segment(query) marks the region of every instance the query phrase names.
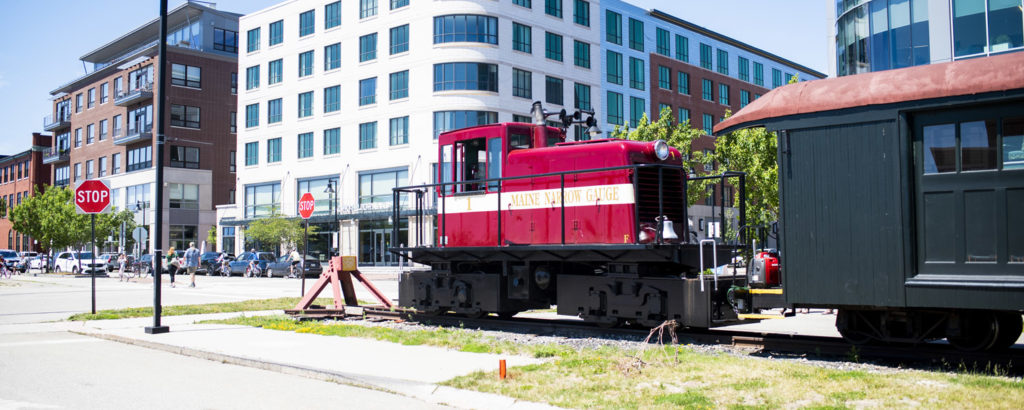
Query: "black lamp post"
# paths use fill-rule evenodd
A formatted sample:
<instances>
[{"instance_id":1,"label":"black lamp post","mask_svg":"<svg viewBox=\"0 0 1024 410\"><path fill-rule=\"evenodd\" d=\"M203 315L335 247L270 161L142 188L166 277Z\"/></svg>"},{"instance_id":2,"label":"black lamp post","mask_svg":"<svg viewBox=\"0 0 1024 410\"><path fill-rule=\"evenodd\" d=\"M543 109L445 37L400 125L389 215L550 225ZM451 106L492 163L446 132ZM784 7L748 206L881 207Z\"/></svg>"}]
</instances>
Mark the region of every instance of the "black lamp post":
<instances>
[{"instance_id":1,"label":"black lamp post","mask_svg":"<svg viewBox=\"0 0 1024 410\"><path fill-rule=\"evenodd\" d=\"M136 213L142 211L142 226L147 232L147 241L140 241L139 246L139 253L136 255L138 260L144 252L145 250L144 244L148 241L148 227L146 223L146 213L147 203L142 201L137 201L135 208Z\"/></svg>"},{"instance_id":2,"label":"black lamp post","mask_svg":"<svg viewBox=\"0 0 1024 410\"><path fill-rule=\"evenodd\" d=\"M337 241L336 243L338 251L338 257L341 253L341 245L340 224L338 221L337 207L335 198L336 194L336 191L333 186L333 179L329 179L327 186L324 192L329 194L330 202L330 206L333 210L334 220L335 224L337 224Z\"/></svg>"}]
</instances>

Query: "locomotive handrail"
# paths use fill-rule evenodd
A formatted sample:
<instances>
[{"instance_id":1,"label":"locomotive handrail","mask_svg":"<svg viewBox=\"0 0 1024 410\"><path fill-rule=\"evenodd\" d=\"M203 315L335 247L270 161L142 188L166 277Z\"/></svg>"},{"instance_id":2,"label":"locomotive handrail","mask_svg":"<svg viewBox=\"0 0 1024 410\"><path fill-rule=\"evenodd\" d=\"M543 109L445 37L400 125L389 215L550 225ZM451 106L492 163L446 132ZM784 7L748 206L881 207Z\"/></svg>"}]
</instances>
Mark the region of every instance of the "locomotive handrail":
<instances>
[{"instance_id":1,"label":"locomotive handrail","mask_svg":"<svg viewBox=\"0 0 1024 410\"><path fill-rule=\"evenodd\" d=\"M447 223L446 202L444 198L448 196L449 186L453 197L467 192L457 192L457 185L476 184L488 188L492 182L496 183L494 191L498 197L498 209L497 246L502 246L501 199L504 181L551 177L560 177L561 244L565 245L565 175L571 175L626 170L632 170L634 175L633 181L634 195L638 195L639 169L658 169L658 215L664 214L663 174L665 169L687 172L687 168L681 165L659 164L633 164L631 165L544 173L538 174L424 184L393 188L392 238L398 239L401 202L401 193L413 193L417 195L415 203L415 213L417 217L417 246L424 246L423 227L422 219L425 208L425 202L422 198L428 190L434 190L441 198L441 230L436 247L447 247ZM719 186L723 187L726 179L736 177L740 179L740 226L744 226L746 221L745 192L745 173L733 171L729 171L719 175L709 176L686 176L683 180L683 216L684 242L689 240L688 208L689 202L687 198L689 181L715 179L719 180ZM634 230L638 233L634 243L638 243L640 229L639 206L634 206ZM657 225L656 244L664 244L663 232L664 221L660 220ZM720 189L722 199L720 203L720 219L725 224L725 212L724 189ZM487 188L475 192L488 192ZM711 212L714 214L714 204Z\"/></svg>"}]
</instances>

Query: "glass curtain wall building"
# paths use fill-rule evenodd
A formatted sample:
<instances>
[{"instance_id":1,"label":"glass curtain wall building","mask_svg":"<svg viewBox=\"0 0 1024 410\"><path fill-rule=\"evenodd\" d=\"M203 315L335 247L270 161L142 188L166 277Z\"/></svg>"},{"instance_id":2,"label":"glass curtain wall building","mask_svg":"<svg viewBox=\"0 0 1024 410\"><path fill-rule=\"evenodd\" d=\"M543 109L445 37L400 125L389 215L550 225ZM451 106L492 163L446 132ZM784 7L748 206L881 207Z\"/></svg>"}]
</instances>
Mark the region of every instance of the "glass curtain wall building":
<instances>
[{"instance_id":1,"label":"glass curtain wall building","mask_svg":"<svg viewBox=\"0 0 1024 410\"><path fill-rule=\"evenodd\" d=\"M978 57L1024 49L1024 19L1021 0L837 0L835 4L836 12L836 68L839 76Z\"/></svg>"}]
</instances>

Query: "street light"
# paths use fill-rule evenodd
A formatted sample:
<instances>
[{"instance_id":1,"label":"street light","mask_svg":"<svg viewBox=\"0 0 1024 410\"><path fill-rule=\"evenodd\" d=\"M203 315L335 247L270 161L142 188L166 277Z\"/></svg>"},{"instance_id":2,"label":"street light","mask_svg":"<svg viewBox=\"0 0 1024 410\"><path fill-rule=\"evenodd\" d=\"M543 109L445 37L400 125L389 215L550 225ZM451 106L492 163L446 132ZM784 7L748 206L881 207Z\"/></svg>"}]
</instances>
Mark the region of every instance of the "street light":
<instances>
[{"instance_id":1,"label":"street light","mask_svg":"<svg viewBox=\"0 0 1024 410\"><path fill-rule=\"evenodd\" d=\"M336 191L333 186L333 179L329 179L327 186L323 193L329 193L330 206L333 210L334 217L334 221L338 226L337 239L338 257L341 253L341 241L340 224L338 221L337 207L335 203L335 199Z\"/></svg>"},{"instance_id":2,"label":"street light","mask_svg":"<svg viewBox=\"0 0 1024 410\"><path fill-rule=\"evenodd\" d=\"M148 231L146 223L146 208L147 203L142 201L136 201L135 211L137 212L142 211L142 223L143 229ZM143 243L147 241L140 241L139 245L139 253L136 260L138 260L144 252L145 248ZM147 239L148 241L148 235L146 235Z\"/></svg>"}]
</instances>

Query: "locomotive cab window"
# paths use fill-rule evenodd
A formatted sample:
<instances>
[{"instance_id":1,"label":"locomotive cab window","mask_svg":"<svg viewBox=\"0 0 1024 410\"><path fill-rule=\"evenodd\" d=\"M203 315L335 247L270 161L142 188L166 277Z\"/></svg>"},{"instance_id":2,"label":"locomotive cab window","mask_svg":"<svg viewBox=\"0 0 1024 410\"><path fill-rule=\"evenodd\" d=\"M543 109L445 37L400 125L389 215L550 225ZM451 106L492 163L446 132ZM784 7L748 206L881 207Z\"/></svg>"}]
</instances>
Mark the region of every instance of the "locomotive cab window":
<instances>
[{"instance_id":1,"label":"locomotive cab window","mask_svg":"<svg viewBox=\"0 0 1024 410\"><path fill-rule=\"evenodd\" d=\"M502 138L492 138L487 141L487 162L489 165L487 169L487 179L497 179L502 177ZM500 181L487 181L487 189L490 191L498 191Z\"/></svg>"},{"instance_id":2,"label":"locomotive cab window","mask_svg":"<svg viewBox=\"0 0 1024 410\"><path fill-rule=\"evenodd\" d=\"M484 190L483 184L477 181L485 179L487 162L487 156L485 138L477 138L457 142L455 144L457 164L456 175L456 182L465 182L458 185L458 192L472 192Z\"/></svg>"}]
</instances>

